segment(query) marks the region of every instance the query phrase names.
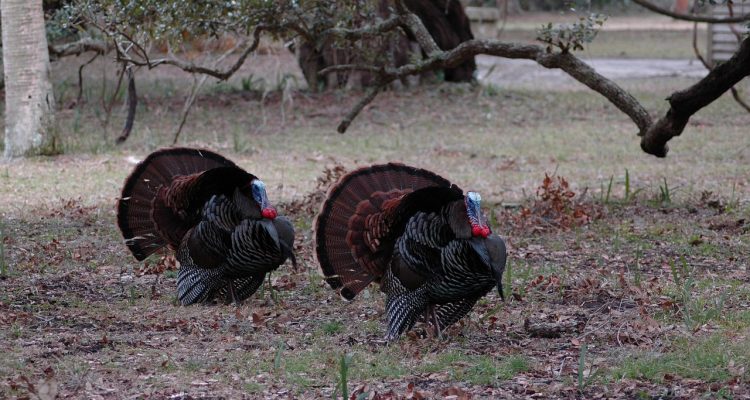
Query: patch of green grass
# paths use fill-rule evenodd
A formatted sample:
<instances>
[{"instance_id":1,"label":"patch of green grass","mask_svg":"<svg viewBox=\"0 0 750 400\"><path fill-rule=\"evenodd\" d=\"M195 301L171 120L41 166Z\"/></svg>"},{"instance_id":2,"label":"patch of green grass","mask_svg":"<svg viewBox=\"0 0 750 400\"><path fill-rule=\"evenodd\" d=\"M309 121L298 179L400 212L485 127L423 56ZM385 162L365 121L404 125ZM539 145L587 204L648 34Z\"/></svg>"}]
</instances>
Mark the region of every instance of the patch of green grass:
<instances>
[{"instance_id":1,"label":"patch of green grass","mask_svg":"<svg viewBox=\"0 0 750 400\"><path fill-rule=\"evenodd\" d=\"M679 338L674 341L669 352L663 353L649 353L645 352L630 356L625 359L620 367L613 371L613 376L617 379L625 378L634 379L645 379L656 382L662 382L666 373L689 379L696 379L708 382L720 382L729 379L736 372L731 366L741 366L750 364L750 339L746 338L738 342L721 334L715 334L707 338L696 339L686 338ZM743 378L746 379L749 372L745 371Z\"/></svg>"},{"instance_id":2,"label":"patch of green grass","mask_svg":"<svg viewBox=\"0 0 750 400\"><path fill-rule=\"evenodd\" d=\"M172 279L176 279L178 274L178 270L168 270L163 273L164 278Z\"/></svg>"},{"instance_id":3,"label":"patch of green grass","mask_svg":"<svg viewBox=\"0 0 750 400\"><path fill-rule=\"evenodd\" d=\"M502 279L503 289L503 293L505 300L509 301L512 297L513 287L513 258L506 261L506 266L504 270L504 275Z\"/></svg>"},{"instance_id":4,"label":"patch of green grass","mask_svg":"<svg viewBox=\"0 0 750 400\"><path fill-rule=\"evenodd\" d=\"M341 389L342 397L344 399L349 399L348 383L348 379L349 371L352 361L352 354L342 354L339 364L339 383L336 387ZM334 391L334 400L336 397Z\"/></svg>"},{"instance_id":5,"label":"patch of green grass","mask_svg":"<svg viewBox=\"0 0 750 400\"><path fill-rule=\"evenodd\" d=\"M322 324L321 329L324 334L329 336L337 334L343 332L344 328L343 324L339 321L327 321Z\"/></svg>"},{"instance_id":6,"label":"patch of green grass","mask_svg":"<svg viewBox=\"0 0 750 400\"><path fill-rule=\"evenodd\" d=\"M730 329L739 330L746 329L750 328L750 310L744 310L728 313L722 321L724 326Z\"/></svg>"},{"instance_id":7,"label":"patch of green grass","mask_svg":"<svg viewBox=\"0 0 750 400\"><path fill-rule=\"evenodd\" d=\"M247 393L252 394L258 394L262 392L265 388L265 386L261 384L254 382L246 382L243 387L243 388Z\"/></svg>"},{"instance_id":8,"label":"patch of green grass","mask_svg":"<svg viewBox=\"0 0 750 400\"><path fill-rule=\"evenodd\" d=\"M375 319L371 319L369 320L363 321L357 324L357 329L364 333L375 334L379 333L384 335L385 327L382 321Z\"/></svg>"},{"instance_id":9,"label":"patch of green grass","mask_svg":"<svg viewBox=\"0 0 750 400\"><path fill-rule=\"evenodd\" d=\"M281 365L287 382L299 389L303 389L309 387L317 381L323 380L326 376L331 375L325 367L331 356L329 353L319 348L314 348L309 350L295 351L286 351L281 357Z\"/></svg>"},{"instance_id":10,"label":"patch of green grass","mask_svg":"<svg viewBox=\"0 0 750 400\"><path fill-rule=\"evenodd\" d=\"M672 298L679 307L679 313L686 328L691 331L700 326L712 321L720 321L723 317L726 300L732 296L732 290L722 291L718 294L706 293L702 288L713 287L718 284L714 279L703 283L695 278L693 269L682 256L679 261L672 260L669 264L673 280L673 284L665 288L664 294Z\"/></svg>"},{"instance_id":11,"label":"patch of green grass","mask_svg":"<svg viewBox=\"0 0 750 400\"><path fill-rule=\"evenodd\" d=\"M354 363L352 369L351 374L355 379L368 380L379 380L397 378L408 375L411 369L405 363L403 352L394 346L390 346L381 349L377 352L371 353L365 348L360 349L354 358Z\"/></svg>"},{"instance_id":12,"label":"patch of green grass","mask_svg":"<svg viewBox=\"0 0 750 400\"><path fill-rule=\"evenodd\" d=\"M205 367L203 360L197 359L188 359L181 366L184 371L193 372L199 371L200 369Z\"/></svg>"},{"instance_id":13,"label":"patch of green grass","mask_svg":"<svg viewBox=\"0 0 750 400\"><path fill-rule=\"evenodd\" d=\"M654 205L661 207L668 207L672 205L672 197L674 189L670 187L667 181L666 177L664 177L662 183L660 183L658 188L659 192L655 195L654 200Z\"/></svg>"},{"instance_id":14,"label":"patch of green grass","mask_svg":"<svg viewBox=\"0 0 750 400\"><path fill-rule=\"evenodd\" d=\"M448 372L452 380L463 381L478 385L494 385L500 382L511 378L517 374L529 370L529 361L524 356L511 356L507 358L498 359L490 356L465 354L458 351L450 351L439 355L433 360L426 360L418 369L425 373Z\"/></svg>"},{"instance_id":15,"label":"patch of green grass","mask_svg":"<svg viewBox=\"0 0 750 400\"><path fill-rule=\"evenodd\" d=\"M22 330L21 325L17 324L18 323L13 323L10 328L9 333L10 331L10 336L16 339L20 338L22 335Z\"/></svg>"}]
</instances>

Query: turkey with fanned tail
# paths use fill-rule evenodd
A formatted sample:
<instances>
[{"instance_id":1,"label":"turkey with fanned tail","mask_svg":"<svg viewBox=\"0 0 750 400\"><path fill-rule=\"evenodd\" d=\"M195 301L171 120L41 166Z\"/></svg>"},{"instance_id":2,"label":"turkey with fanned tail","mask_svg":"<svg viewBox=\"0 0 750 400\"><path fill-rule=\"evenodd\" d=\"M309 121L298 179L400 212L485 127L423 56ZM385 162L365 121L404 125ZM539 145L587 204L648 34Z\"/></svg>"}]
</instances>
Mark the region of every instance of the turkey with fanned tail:
<instances>
[{"instance_id":1,"label":"turkey with fanned tail","mask_svg":"<svg viewBox=\"0 0 750 400\"><path fill-rule=\"evenodd\" d=\"M445 179L429 171L400 164L391 163L362 168L347 174L332 186L315 222L316 253L327 282L347 300L351 300L372 282L377 282L386 296L387 340L393 340L413 326L420 316L424 316L438 333L467 314L478 300L495 287L503 298L502 277L506 260L506 249L503 240L492 232L481 210L481 196L475 192L466 193Z\"/></svg>"},{"instance_id":2,"label":"turkey with fanned tail","mask_svg":"<svg viewBox=\"0 0 750 400\"><path fill-rule=\"evenodd\" d=\"M211 151L187 148L168 148L154 152L138 165L126 180L118 206L117 220L126 244L135 258L140 261L165 246L173 250L180 265L177 282L179 302L184 305L214 300L239 302L251 296L262 284L266 273L275 270L289 258L296 265L293 253L294 229L288 218L279 215L268 199L264 182L222 156Z\"/></svg>"}]
</instances>

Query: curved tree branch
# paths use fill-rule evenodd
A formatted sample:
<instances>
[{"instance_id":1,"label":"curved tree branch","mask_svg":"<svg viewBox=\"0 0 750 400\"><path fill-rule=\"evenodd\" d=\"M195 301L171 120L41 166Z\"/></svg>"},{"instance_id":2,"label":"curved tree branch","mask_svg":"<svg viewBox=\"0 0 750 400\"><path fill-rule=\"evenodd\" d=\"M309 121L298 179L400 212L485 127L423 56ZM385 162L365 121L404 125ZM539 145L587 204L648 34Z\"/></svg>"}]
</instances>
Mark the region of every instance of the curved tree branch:
<instances>
[{"instance_id":1,"label":"curved tree branch","mask_svg":"<svg viewBox=\"0 0 750 400\"><path fill-rule=\"evenodd\" d=\"M127 68L128 80L127 103L127 111L126 120L122 131L120 135L116 140L117 145L125 142L129 136L132 130L137 106L137 96L133 69L131 67Z\"/></svg>"},{"instance_id":2,"label":"curved tree branch","mask_svg":"<svg viewBox=\"0 0 750 400\"><path fill-rule=\"evenodd\" d=\"M750 21L750 13L735 17L723 18L717 18L686 14L675 13L669 10L656 5L647 0L631 0L635 3L653 12L671 17L676 19L696 22L717 23L735 23L747 21Z\"/></svg>"},{"instance_id":3,"label":"curved tree branch","mask_svg":"<svg viewBox=\"0 0 750 400\"><path fill-rule=\"evenodd\" d=\"M345 133L351 123L362 110L365 106L374 100L378 93L386 84L379 84L369 88L365 96L357 102L353 108L351 109L340 123L337 129L338 133Z\"/></svg>"},{"instance_id":4,"label":"curved tree branch","mask_svg":"<svg viewBox=\"0 0 750 400\"><path fill-rule=\"evenodd\" d=\"M186 72L193 73L198 73L212 76L220 80L225 80L232 76L244 63L246 59L259 45L261 33L265 30L273 30L273 28L262 26L258 26L253 33L253 41L245 46L236 62L227 68L222 70L212 66L206 66L200 65L171 56L166 58L145 61L137 60L129 56L123 50L118 50L119 56L125 61L138 66L144 66L149 68L153 68L163 64L176 66Z\"/></svg>"},{"instance_id":5,"label":"curved tree branch","mask_svg":"<svg viewBox=\"0 0 750 400\"><path fill-rule=\"evenodd\" d=\"M91 38L83 38L78 41L59 45L49 45L48 48L51 59L53 61L60 58L68 56L79 55L86 52L92 51L101 54L105 54L114 48L114 47L111 43Z\"/></svg>"},{"instance_id":6,"label":"curved tree branch","mask_svg":"<svg viewBox=\"0 0 750 400\"><path fill-rule=\"evenodd\" d=\"M709 72L713 68L703 56L700 51L697 44L697 23L694 23L692 41L692 45L694 53L696 57ZM750 113L750 105L747 104L741 96L737 88L733 86L730 89L732 95L735 101L743 108ZM734 32L739 42L741 41L741 37L735 30ZM731 7L730 10L731 13Z\"/></svg>"},{"instance_id":7,"label":"curved tree branch","mask_svg":"<svg viewBox=\"0 0 750 400\"><path fill-rule=\"evenodd\" d=\"M494 40L473 40L467 41L448 51L437 50L425 59L395 68L386 66L377 68L378 84L373 88L353 107L339 126L338 131L343 134L352 121L365 106L375 98L378 92L395 79L432 70L452 67L476 55L483 54L515 59L530 59L547 68L559 68L575 79L602 95L630 118L638 128L641 139L641 147L645 152L660 157L665 157L668 151L667 142L673 137L681 134L691 116L700 109L711 103L750 73L750 36L742 42L739 49L729 61L711 70L707 76L691 87L674 93L668 98L671 108L661 119L654 123L647 110L629 93L607 78L598 73L592 68L569 52L550 52L541 46L501 42ZM321 72L330 72L346 68L375 71L375 68L361 65L346 65L328 68ZM415 32L426 31L420 20L409 22L415 25L408 28Z\"/></svg>"},{"instance_id":8,"label":"curved tree branch","mask_svg":"<svg viewBox=\"0 0 750 400\"><path fill-rule=\"evenodd\" d=\"M439 52L432 57L396 68L388 68L376 69L380 75L381 87L396 79L409 75L419 74L426 71L453 67L478 54L492 55L512 59L527 59L535 61L546 68L557 68L561 69L577 80L605 97L619 109L630 117L638 127L642 134L648 130L652 123L650 115L634 97L615 83L597 72L585 63L570 53L564 52L548 53L542 46L500 42L492 40L470 40L463 43L451 50ZM375 70L361 65L340 66L327 68L320 73L330 72L345 68ZM349 124L341 124L338 131L342 133ZM376 96L369 94L364 98L372 100ZM365 106L358 103L356 109L360 110Z\"/></svg>"},{"instance_id":9,"label":"curved tree branch","mask_svg":"<svg viewBox=\"0 0 750 400\"><path fill-rule=\"evenodd\" d=\"M335 28L328 29L325 33L327 33L348 40L355 40L363 38L376 36L393 30L399 27L401 23L400 19L398 15L391 15L390 17L375 24L366 26L359 29Z\"/></svg>"},{"instance_id":10,"label":"curved tree branch","mask_svg":"<svg viewBox=\"0 0 750 400\"><path fill-rule=\"evenodd\" d=\"M668 149L667 143L672 137L679 136L684 129L690 117L699 110L712 102L729 90L738 82L750 74L750 36L742 42L738 51L727 61L712 69L708 75L694 85L684 90L673 93L668 99L670 107L665 116L660 119L642 135L641 146L644 151L660 157L666 156Z\"/></svg>"},{"instance_id":11,"label":"curved tree branch","mask_svg":"<svg viewBox=\"0 0 750 400\"><path fill-rule=\"evenodd\" d=\"M118 60L127 63L138 66L146 67L150 69L162 65L172 65L186 72L203 74L214 77L220 80L225 80L229 78L242 66L249 55L257 49L260 43L260 37L263 32L277 32L287 30L296 30L300 27L284 24L282 25L260 25L256 26L252 34L252 42L242 41L236 48L238 49L244 47L240 54L239 58L231 65L228 68L220 69L215 66L200 65L195 63L178 58L172 55L168 57L159 59L152 60L147 58L139 59L134 58L129 54L129 50L124 48L120 45L116 46Z\"/></svg>"},{"instance_id":12,"label":"curved tree branch","mask_svg":"<svg viewBox=\"0 0 750 400\"><path fill-rule=\"evenodd\" d=\"M78 93L76 99L75 104L81 104L83 97L83 74L82 76L83 69L101 55L101 53L96 53L90 60L86 62L79 66L78 71Z\"/></svg>"},{"instance_id":13,"label":"curved tree branch","mask_svg":"<svg viewBox=\"0 0 750 400\"><path fill-rule=\"evenodd\" d=\"M437 55L442 51L419 17L407 9L402 0L396 0L395 2L397 14L401 25L409 31L414 37L424 52L430 57Z\"/></svg>"}]
</instances>

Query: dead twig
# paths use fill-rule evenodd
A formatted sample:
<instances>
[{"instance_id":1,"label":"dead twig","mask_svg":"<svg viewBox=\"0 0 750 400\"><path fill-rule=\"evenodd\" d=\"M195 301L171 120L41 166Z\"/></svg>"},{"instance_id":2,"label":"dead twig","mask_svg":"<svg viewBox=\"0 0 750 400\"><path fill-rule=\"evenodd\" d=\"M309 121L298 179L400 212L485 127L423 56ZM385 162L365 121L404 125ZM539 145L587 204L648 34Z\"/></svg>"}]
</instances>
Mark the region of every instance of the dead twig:
<instances>
[{"instance_id":1,"label":"dead twig","mask_svg":"<svg viewBox=\"0 0 750 400\"><path fill-rule=\"evenodd\" d=\"M97 58L102 54L97 52L90 60L79 66L78 71L78 93L76 99L76 105L81 104L82 100L83 92L83 79L82 72L85 67L93 62Z\"/></svg>"},{"instance_id":2,"label":"dead twig","mask_svg":"<svg viewBox=\"0 0 750 400\"><path fill-rule=\"evenodd\" d=\"M178 140L182 130L186 122L187 117L201 88L206 81L209 75L205 74L196 80L194 76L194 82L190 92L184 104L181 117L181 121L175 133L172 144L175 145ZM221 62L243 45L243 43L239 43L232 48L224 53L215 60L211 68L215 69Z\"/></svg>"}]
</instances>

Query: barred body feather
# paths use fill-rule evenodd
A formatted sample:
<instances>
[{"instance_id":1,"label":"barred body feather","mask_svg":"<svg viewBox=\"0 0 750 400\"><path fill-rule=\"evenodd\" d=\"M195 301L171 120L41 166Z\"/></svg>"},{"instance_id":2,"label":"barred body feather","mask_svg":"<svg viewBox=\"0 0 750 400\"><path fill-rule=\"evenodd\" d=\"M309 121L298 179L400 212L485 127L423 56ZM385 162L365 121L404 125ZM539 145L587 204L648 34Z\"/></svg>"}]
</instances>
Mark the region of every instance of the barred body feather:
<instances>
[{"instance_id":1,"label":"barred body feather","mask_svg":"<svg viewBox=\"0 0 750 400\"><path fill-rule=\"evenodd\" d=\"M126 180L118 207L118 224L128 247L136 259L141 260L165 246L175 251L180 267L177 281L179 301L185 305L218 299L225 301L242 301L254 293L261 285L266 273L276 269L289 258L295 262L292 250L294 238L293 226L287 218L278 215L268 202L264 183L218 154L206 150L174 148L154 152L142 162Z\"/></svg>"},{"instance_id":2,"label":"barred body feather","mask_svg":"<svg viewBox=\"0 0 750 400\"><path fill-rule=\"evenodd\" d=\"M501 281L506 259L506 250L502 238L492 234L481 213L479 195L474 192L463 193L459 188L432 172L399 164L386 164L362 168L345 176L333 186L316 220L316 251L323 273L331 287L338 290L344 298L351 300L370 283L377 282L386 296L387 339L392 340L411 328L420 317L427 316L438 332L456 322L470 311L477 301L496 286L502 297Z\"/></svg>"}]
</instances>

